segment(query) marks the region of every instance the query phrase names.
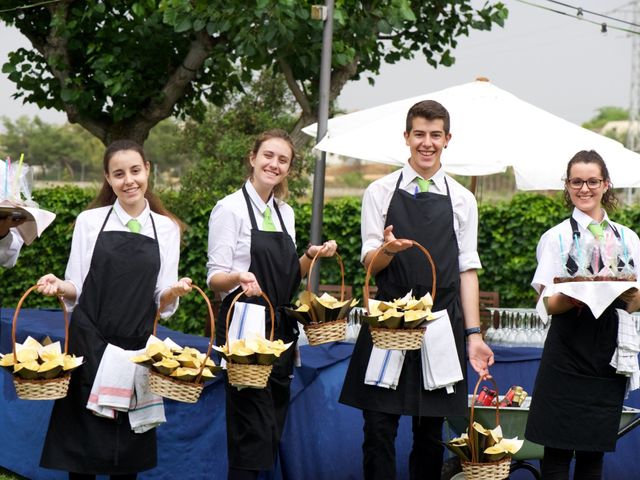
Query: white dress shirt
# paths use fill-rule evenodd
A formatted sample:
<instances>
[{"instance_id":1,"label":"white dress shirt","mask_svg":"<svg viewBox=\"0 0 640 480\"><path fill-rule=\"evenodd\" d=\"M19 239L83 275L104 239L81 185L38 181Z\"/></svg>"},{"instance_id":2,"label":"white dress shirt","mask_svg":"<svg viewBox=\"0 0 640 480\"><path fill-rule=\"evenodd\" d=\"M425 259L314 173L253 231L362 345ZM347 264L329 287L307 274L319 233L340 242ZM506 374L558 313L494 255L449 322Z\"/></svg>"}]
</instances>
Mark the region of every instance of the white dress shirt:
<instances>
[{"instance_id":1,"label":"white dress shirt","mask_svg":"<svg viewBox=\"0 0 640 480\"><path fill-rule=\"evenodd\" d=\"M446 195L448 183L452 204L454 229L457 238L459 253L459 272L482 268L477 250L477 238L478 220L477 203L472 193L458 182L445 174L441 167L431 178L432 182L429 189L430 193ZM401 189L411 193L418 191L418 185L415 179L419 176L411 166L407 163L400 169L371 183L364 193L362 204L361 234L363 243L361 253L362 262L367 253L380 247L383 243L383 236L386 220L387 212L400 175L402 173Z\"/></svg>"},{"instance_id":2,"label":"white dress shirt","mask_svg":"<svg viewBox=\"0 0 640 480\"><path fill-rule=\"evenodd\" d=\"M24 242L17 229L11 228L6 236L0 240L0 266L7 268L13 267L16 263L20 250Z\"/></svg>"},{"instance_id":3,"label":"white dress shirt","mask_svg":"<svg viewBox=\"0 0 640 480\"><path fill-rule=\"evenodd\" d=\"M537 246L536 254L538 265L531 284L539 294L547 286L553 283L553 278L560 276L562 270L561 259L561 241L564 257L571 249L573 240L570 219L567 219L545 232L541 237ZM605 211L604 218L608 224L605 232L614 232L610 225L614 225L620 235L624 235L624 240L630 256L634 261L636 274L640 279L640 241L637 234L633 230L611 221ZM576 220L582 238L588 238L593 235L587 228L590 223L595 222L592 218L575 207L571 216Z\"/></svg>"},{"instance_id":4,"label":"white dress shirt","mask_svg":"<svg viewBox=\"0 0 640 480\"><path fill-rule=\"evenodd\" d=\"M83 211L78 215L74 229L70 254L64 278L74 284L77 294L75 303L64 301L71 312L80 297L85 279L89 271L92 257L97 238L103 224L111 206L107 206ZM151 211L147 202L145 209L137 218L141 225L141 234L154 238L153 224L149 218L152 214L157 234L157 240L159 244L160 260L160 266L155 291L155 299L158 306L162 292L177 282L180 251L180 233L179 226L170 218ZM103 231L130 231L126 225L132 217L128 215L116 200L113 206L113 210ZM164 319L174 313L178 304L177 300L172 304L167 306L161 315Z\"/></svg>"},{"instance_id":5,"label":"white dress shirt","mask_svg":"<svg viewBox=\"0 0 640 480\"><path fill-rule=\"evenodd\" d=\"M207 285L213 275L219 272L227 273L234 272L248 272L251 261L250 253L252 225L244 196L241 188L217 202L210 215L208 239ZM272 195L266 204L256 191L250 181L246 181L245 186L251 201L258 228L261 229L266 207L270 207L272 219L277 231L283 230L273 204L274 200ZM286 230L295 243L295 221L293 209L287 204L276 199L280 213L285 224ZM237 288L237 285L227 292L221 292L222 298Z\"/></svg>"}]
</instances>

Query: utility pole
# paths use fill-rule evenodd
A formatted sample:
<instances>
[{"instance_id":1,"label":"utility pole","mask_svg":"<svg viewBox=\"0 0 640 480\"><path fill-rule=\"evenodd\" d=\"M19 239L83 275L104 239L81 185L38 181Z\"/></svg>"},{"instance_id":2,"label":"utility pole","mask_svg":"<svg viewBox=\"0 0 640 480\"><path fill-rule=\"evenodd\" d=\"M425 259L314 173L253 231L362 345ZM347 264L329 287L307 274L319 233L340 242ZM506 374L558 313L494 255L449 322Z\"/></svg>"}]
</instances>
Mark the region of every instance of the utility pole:
<instances>
[{"instance_id":1,"label":"utility pole","mask_svg":"<svg viewBox=\"0 0 640 480\"><path fill-rule=\"evenodd\" d=\"M635 152L640 151L640 140L639 135L640 131L638 123L640 118L640 35L636 34L632 36L631 83L629 117L626 147ZM640 20L640 0L633 1L633 23L637 24ZM626 193L626 202L629 206L632 201L632 195L633 189L629 188Z\"/></svg>"},{"instance_id":2,"label":"utility pole","mask_svg":"<svg viewBox=\"0 0 640 480\"><path fill-rule=\"evenodd\" d=\"M632 35L631 84L630 98L629 119L627 135L627 148L636 152L640 151L640 143L638 123L640 119L640 35ZM638 24L640 20L640 1L636 0L633 4L633 22Z\"/></svg>"},{"instance_id":3,"label":"utility pole","mask_svg":"<svg viewBox=\"0 0 640 480\"><path fill-rule=\"evenodd\" d=\"M319 142L325 135L327 130L329 111L329 97L331 73L332 40L333 32L333 20L334 0L326 0L326 6L312 6L312 13L313 17L324 21L320 76L317 134L316 142ZM312 209L310 240L312 244L318 245L322 243L322 232L325 176L326 152L321 152L318 156L315 167L313 184ZM308 282L310 282L312 292L316 291L319 283L319 268L316 267L313 272L309 272ZM316 17L319 13L320 18Z\"/></svg>"}]
</instances>

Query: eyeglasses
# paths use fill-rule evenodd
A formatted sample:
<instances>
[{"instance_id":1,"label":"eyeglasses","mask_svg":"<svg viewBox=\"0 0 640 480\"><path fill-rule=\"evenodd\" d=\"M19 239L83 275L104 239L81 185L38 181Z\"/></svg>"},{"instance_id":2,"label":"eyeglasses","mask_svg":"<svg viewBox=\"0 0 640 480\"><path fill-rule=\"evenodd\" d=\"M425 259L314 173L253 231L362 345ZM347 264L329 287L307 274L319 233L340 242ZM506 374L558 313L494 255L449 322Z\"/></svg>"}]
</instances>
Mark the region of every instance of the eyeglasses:
<instances>
[{"instance_id":1,"label":"eyeglasses","mask_svg":"<svg viewBox=\"0 0 640 480\"><path fill-rule=\"evenodd\" d=\"M596 178L590 178L586 180L583 180L579 178L571 178L566 181L568 186L574 190L578 190L582 189L583 185L586 184L588 188L592 190L599 188L604 180Z\"/></svg>"}]
</instances>

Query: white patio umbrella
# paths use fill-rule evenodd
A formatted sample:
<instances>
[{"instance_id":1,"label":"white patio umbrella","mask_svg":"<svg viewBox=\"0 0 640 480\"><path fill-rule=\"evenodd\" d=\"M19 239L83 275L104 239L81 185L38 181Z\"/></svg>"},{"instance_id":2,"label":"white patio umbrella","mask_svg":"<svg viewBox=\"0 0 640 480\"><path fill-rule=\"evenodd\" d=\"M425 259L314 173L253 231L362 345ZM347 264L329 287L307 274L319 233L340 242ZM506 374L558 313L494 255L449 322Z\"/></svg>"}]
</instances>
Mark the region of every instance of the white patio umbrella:
<instances>
[{"instance_id":1,"label":"white patio umbrella","mask_svg":"<svg viewBox=\"0 0 640 480\"><path fill-rule=\"evenodd\" d=\"M403 137L406 115L412 105L422 100L437 100L450 111L452 140L442 156L443 167L447 173L471 176L485 175L504 172L509 165L514 169L517 188L521 190L559 190L563 188L563 178L568 160L578 151L594 149L603 157L610 171L612 182L615 187L640 187L640 155L627 149L618 142L567 121L524 101L484 80L480 79L469 83L336 117L329 120L328 133L315 147L320 150L349 157L389 164L404 164L410 155ZM316 124L304 128L304 132L315 137Z\"/></svg>"}]
</instances>

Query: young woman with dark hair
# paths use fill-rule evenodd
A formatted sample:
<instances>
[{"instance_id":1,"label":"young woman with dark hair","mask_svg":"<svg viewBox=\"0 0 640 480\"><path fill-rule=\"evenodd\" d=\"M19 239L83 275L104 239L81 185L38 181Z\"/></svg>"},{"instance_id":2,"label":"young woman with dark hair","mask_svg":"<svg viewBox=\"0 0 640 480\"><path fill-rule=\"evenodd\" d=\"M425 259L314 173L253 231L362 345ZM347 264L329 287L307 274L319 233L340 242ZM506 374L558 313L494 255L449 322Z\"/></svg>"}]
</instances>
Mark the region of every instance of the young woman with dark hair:
<instances>
[{"instance_id":1,"label":"young woman with dark hair","mask_svg":"<svg viewBox=\"0 0 640 480\"><path fill-rule=\"evenodd\" d=\"M568 479L571 460L576 458L574 479L601 479L604 451L614 451L628 377L616 373L616 369L610 365L617 345L619 318L618 309L630 312L637 310L640 305L640 294L636 294L626 302L618 299L596 319L588 307L570 296L560 293L556 293L546 298L546 308L552 319L536 380L525 436L528 440L544 445L544 458L542 462L542 478L548 480ZM537 254L538 266L531 284L541 295L563 268L576 273L578 266L572 258L560 265L561 252L569 252L573 243L585 244L595 237L617 238L619 242L624 242L630 256L634 261L633 274L639 276L640 242L635 232L610 220L607 213L615 208L617 202L607 167L600 155L593 151L579 151L567 164L564 195L567 205L573 209L572 216L544 233L538 243Z\"/></svg>"},{"instance_id":2,"label":"young woman with dark hair","mask_svg":"<svg viewBox=\"0 0 640 480\"><path fill-rule=\"evenodd\" d=\"M109 343L128 351L142 349L152 331L155 315L158 308L163 317L170 316L177 307L177 300L191 289L190 278L178 279L181 228L179 220L165 209L160 200L150 192L148 181L151 168L140 145L128 140L120 140L109 145L104 156L104 180L101 190L89 209L81 213L76 220L70 253L64 281L50 273L38 280L38 291L46 295L61 296L72 313L69 334L69 352L84 357L84 363L72 376L68 396L55 402L41 459L42 467L67 471L71 480L90 479L101 473L123 480L135 479L138 472L156 467L156 437L155 428L143 433L134 433L129 425L127 413L121 412L113 419L98 417L86 408L93 382L104 351Z\"/></svg>"}]
</instances>

